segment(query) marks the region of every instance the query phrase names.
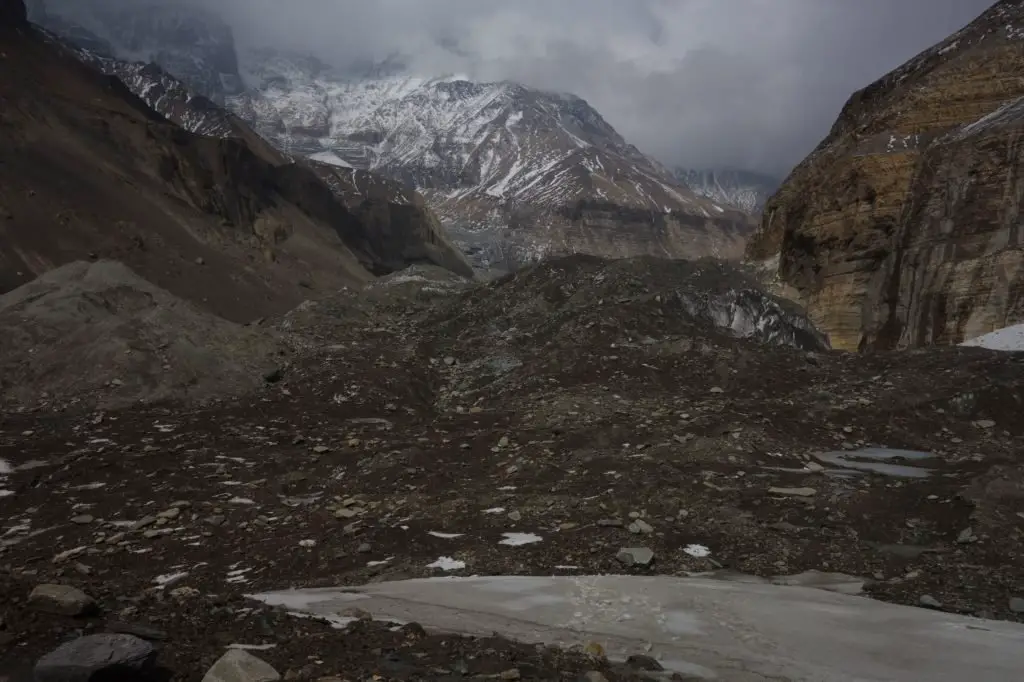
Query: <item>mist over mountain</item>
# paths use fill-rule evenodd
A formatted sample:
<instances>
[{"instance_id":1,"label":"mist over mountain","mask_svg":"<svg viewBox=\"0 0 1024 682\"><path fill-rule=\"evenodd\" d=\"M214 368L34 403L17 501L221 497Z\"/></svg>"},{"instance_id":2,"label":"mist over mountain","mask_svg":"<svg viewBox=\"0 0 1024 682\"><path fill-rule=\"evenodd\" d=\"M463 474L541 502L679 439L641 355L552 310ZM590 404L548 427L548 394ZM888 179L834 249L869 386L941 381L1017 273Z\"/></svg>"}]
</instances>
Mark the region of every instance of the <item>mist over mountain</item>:
<instances>
[{"instance_id":1,"label":"mist over mountain","mask_svg":"<svg viewBox=\"0 0 1024 682\"><path fill-rule=\"evenodd\" d=\"M478 82L512 81L540 89L577 94L594 107L624 138L664 164L689 168L737 168L782 177L823 137L849 94L962 25L989 4L984 0L866 0L856 3L834 0L783 3L754 1L742 3L742 11L711 0L668 1L568 0L556 3L531 0L511 3L488 0L378 0L372 3L344 0L158 0L46 0L50 9L84 14L99 8L109 13L142 3L205 10L223 16L243 54L254 46L306 52L337 68L388 62L412 75L430 77L457 74ZM194 32L186 23L179 27L183 36ZM227 59L220 61L223 74L229 72Z\"/></svg>"}]
</instances>

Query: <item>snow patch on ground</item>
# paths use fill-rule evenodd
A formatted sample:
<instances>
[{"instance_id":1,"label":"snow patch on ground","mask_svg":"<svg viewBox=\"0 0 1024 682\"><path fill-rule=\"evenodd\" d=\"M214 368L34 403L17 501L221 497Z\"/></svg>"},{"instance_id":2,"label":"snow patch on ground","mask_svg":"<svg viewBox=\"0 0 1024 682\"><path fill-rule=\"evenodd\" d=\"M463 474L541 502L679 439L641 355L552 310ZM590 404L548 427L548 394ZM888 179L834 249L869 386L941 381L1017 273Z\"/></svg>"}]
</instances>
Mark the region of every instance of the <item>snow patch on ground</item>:
<instances>
[{"instance_id":1,"label":"snow patch on ground","mask_svg":"<svg viewBox=\"0 0 1024 682\"><path fill-rule=\"evenodd\" d=\"M436 568L445 571L450 571L463 569L467 566L464 561L454 559L454 558L446 556L442 556L425 567L430 568Z\"/></svg>"},{"instance_id":2,"label":"snow patch on ground","mask_svg":"<svg viewBox=\"0 0 1024 682\"><path fill-rule=\"evenodd\" d=\"M1024 324L1017 324L988 333L962 343L961 346L978 347L1000 351L1024 351Z\"/></svg>"},{"instance_id":3,"label":"snow patch on ground","mask_svg":"<svg viewBox=\"0 0 1024 682\"><path fill-rule=\"evenodd\" d=\"M502 534L504 538L498 544L510 546L519 546L541 542L543 538L541 536L531 533L508 532Z\"/></svg>"}]
</instances>

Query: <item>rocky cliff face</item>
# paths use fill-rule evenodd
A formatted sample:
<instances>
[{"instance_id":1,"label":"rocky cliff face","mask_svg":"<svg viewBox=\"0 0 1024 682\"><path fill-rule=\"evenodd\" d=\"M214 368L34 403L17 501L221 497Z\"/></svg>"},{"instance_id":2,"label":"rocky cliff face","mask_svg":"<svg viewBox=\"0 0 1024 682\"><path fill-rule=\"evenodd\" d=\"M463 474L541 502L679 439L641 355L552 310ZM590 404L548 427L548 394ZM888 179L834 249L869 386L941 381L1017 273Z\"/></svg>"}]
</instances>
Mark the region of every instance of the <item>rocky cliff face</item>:
<instances>
[{"instance_id":1,"label":"rocky cliff face","mask_svg":"<svg viewBox=\"0 0 1024 682\"><path fill-rule=\"evenodd\" d=\"M1021 143L1024 84L1024 1L1002 0L968 26L851 97L827 138L800 164L766 206L759 231L748 246L747 257L762 267L780 289L806 306L815 323L830 335L834 346L845 349L906 347L954 343L1024 319L1022 271L1021 199L1024 195Z\"/></svg>"}]
</instances>

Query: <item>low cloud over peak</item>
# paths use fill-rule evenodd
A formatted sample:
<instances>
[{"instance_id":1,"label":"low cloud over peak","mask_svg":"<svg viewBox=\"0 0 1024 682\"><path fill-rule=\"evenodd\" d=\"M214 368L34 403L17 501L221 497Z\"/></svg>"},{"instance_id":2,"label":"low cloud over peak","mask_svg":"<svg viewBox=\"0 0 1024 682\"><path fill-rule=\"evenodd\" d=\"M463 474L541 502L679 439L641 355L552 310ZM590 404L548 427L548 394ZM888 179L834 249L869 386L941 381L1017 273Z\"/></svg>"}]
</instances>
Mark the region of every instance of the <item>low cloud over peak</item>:
<instances>
[{"instance_id":1,"label":"low cloud over peak","mask_svg":"<svg viewBox=\"0 0 1024 682\"><path fill-rule=\"evenodd\" d=\"M240 44L309 51L337 66L401 54L414 71L427 75L458 73L480 80L516 80L535 87L572 92L588 100L625 138L666 163L695 167L738 167L782 176L824 137L848 95L969 22L992 3L985 0L506 0L178 0L218 11L231 23Z\"/></svg>"}]
</instances>

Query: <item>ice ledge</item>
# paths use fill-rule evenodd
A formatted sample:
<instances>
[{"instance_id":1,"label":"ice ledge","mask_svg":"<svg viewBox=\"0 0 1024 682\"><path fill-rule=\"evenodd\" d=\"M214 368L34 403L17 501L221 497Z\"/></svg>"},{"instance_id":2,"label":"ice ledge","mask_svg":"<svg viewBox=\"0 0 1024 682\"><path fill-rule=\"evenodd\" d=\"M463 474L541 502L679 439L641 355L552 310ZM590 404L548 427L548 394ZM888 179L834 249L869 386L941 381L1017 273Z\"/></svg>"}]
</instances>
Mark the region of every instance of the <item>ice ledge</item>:
<instances>
[{"instance_id":1,"label":"ice ledge","mask_svg":"<svg viewBox=\"0 0 1024 682\"><path fill-rule=\"evenodd\" d=\"M938 682L1016 680L1024 666L1024 625L971 618L918 608L894 605L819 589L697 578L618 576L575 577L496 577L440 578L378 583L351 589L296 590L252 595L256 599L294 611L330 618L356 604L382 621L417 622L430 629L485 637L496 631L515 640L565 646L598 641L612 659L645 652L658 658L667 669L702 678L735 681L778 679L824 682Z\"/></svg>"}]
</instances>

